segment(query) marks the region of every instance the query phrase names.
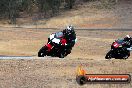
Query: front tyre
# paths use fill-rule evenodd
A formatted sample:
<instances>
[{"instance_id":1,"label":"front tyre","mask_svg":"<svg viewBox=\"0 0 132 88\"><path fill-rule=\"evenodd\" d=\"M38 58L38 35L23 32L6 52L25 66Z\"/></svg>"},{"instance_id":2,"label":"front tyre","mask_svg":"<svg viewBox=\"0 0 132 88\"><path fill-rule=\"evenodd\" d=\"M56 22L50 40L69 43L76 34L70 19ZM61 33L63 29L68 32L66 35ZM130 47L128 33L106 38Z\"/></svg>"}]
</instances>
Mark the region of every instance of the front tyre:
<instances>
[{"instance_id":1,"label":"front tyre","mask_svg":"<svg viewBox=\"0 0 132 88\"><path fill-rule=\"evenodd\" d=\"M41 48L38 53L38 57L42 57L46 56L46 50L47 50L45 46Z\"/></svg>"},{"instance_id":2,"label":"front tyre","mask_svg":"<svg viewBox=\"0 0 132 88\"><path fill-rule=\"evenodd\" d=\"M111 50L106 54L105 59L111 59L112 57L112 50Z\"/></svg>"}]
</instances>

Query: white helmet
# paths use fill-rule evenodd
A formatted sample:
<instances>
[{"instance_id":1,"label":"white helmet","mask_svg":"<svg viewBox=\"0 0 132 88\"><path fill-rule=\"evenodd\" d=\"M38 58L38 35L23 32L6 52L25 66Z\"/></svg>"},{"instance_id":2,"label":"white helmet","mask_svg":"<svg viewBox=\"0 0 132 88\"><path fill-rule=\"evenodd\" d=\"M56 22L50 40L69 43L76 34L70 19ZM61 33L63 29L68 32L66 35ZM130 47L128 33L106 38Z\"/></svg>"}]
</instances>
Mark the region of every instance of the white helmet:
<instances>
[{"instance_id":1,"label":"white helmet","mask_svg":"<svg viewBox=\"0 0 132 88\"><path fill-rule=\"evenodd\" d=\"M71 25L69 25L69 27L68 25L66 29L70 31L70 30L74 30L74 27Z\"/></svg>"},{"instance_id":2,"label":"white helmet","mask_svg":"<svg viewBox=\"0 0 132 88\"><path fill-rule=\"evenodd\" d=\"M128 35L126 35L127 38L132 38Z\"/></svg>"}]
</instances>

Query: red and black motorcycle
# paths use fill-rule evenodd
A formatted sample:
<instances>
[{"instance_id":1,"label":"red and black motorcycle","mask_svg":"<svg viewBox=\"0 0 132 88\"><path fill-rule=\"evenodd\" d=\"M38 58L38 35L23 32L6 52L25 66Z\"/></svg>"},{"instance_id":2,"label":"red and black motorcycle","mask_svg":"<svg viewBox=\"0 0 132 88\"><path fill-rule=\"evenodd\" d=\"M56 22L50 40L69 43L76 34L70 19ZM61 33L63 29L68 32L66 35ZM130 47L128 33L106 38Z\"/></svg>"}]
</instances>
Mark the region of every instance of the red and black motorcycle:
<instances>
[{"instance_id":1,"label":"red and black motorcycle","mask_svg":"<svg viewBox=\"0 0 132 88\"><path fill-rule=\"evenodd\" d=\"M67 43L66 39L60 39L60 44L55 44L57 43L52 42L52 40L48 41L48 43L40 49L38 53L38 57L50 56L55 57L63 58L69 54L70 54L70 50L69 49L65 47Z\"/></svg>"},{"instance_id":2,"label":"red and black motorcycle","mask_svg":"<svg viewBox=\"0 0 132 88\"><path fill-rule=\"evenodd\" d=\"M128 46L124 40L123 39L119 39L117 40L114 42L113 42L111 46L111 50L106 54L105 58L108 59L114 58L117 59L126 59L130 56L130 52L131 51L127 50Z\"/></svg>"}]
</instances>

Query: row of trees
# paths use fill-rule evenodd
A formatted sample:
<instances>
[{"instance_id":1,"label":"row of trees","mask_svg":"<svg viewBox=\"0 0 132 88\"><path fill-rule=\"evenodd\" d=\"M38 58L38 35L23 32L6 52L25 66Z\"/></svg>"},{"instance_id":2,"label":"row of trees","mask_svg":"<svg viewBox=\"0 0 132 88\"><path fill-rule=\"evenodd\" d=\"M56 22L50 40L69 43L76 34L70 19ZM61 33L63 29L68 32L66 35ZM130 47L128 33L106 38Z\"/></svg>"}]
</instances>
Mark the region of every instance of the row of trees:
<instances>
[{"instance_id":1,"label":"row of trees","mask_svg":"<svg viewBox=\"0 0 132 88\"><path fill-rule=\"evenodd\" d=\"M10 20L11 23L15 24L16 22L16 18L22 15L20 15L21 12L25 14L32 15L36 13L42 15L44 17L58 15L58 14L60 10L60 8L67 9L72 9L76 1L95 1L93 0L1 0L0 3L0 19L4 19L2 18L6 19L5 18Z\"/></svg>"},{"instance_id":2,"label":"row of trees","mask_svg":"<svg viewBox=\"0 0 132 88\"><path fill-rule=\"evenodd\" d=\"M5 19L10 19L11 23L15 24L14 23L16 22L16 18L19 17L21 12L24 12L26 14L33 15L31 14L38 13L43 13L43 15L44 17L50 14L50 16L53 16L58 14L61 6L63 5L64 8L72 9L72 8L74 4L75 0L1 0L0 3L0 19L7 18Z\"/></svg>"}]
</instances>

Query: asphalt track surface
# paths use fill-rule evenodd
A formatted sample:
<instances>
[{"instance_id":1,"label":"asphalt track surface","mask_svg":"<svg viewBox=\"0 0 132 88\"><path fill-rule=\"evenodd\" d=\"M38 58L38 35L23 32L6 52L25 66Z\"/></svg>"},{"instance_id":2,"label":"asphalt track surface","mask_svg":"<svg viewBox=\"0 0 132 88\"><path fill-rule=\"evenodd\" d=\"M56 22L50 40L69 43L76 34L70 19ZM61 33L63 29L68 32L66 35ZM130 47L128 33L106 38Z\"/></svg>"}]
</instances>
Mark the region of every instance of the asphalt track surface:
<instances>
[{"instance_id":1,"label":"asphalt track surface","mask_svg":"<svg viewBox=\"0 0 132 88\"><path fill-rule=\"evenodd\" d=\"M0 56L0 60L4 60L15 59L13 60L18 59L52 59L50 58L55 59L61 59L63 58L58 58L48 57L44 57L30 56L7 56L3 55L5 56L1 55ZM80 28L76 29L77 30L82 30L95 31L110 31L108 32L113 31L132 31L132 29L84 29L86 28L78 29ZM38 31L39 30L57 30L60 28L37 28ZM35 31L36 28L31 28L17 27L11 27L17 29L21 28L26 29L34 29ZM9 28L7 27L0 27L0 31L4 31L4 28ZM9 31L10 31L10 30L9 29Z\"/></svg>"}]
</instances>

